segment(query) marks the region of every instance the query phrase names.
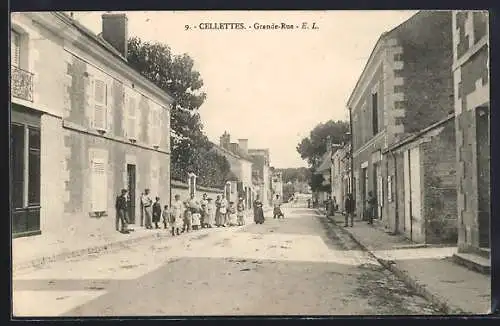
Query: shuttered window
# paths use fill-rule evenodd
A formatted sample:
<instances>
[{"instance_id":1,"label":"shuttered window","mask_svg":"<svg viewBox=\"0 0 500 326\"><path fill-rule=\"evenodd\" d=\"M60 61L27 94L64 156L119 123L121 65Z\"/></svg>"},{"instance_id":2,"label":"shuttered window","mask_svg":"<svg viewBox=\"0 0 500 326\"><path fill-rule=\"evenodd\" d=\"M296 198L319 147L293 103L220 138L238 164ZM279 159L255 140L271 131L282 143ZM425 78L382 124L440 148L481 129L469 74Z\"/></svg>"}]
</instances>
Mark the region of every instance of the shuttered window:
<instances>
[{"instance_id":1,"label":"shuttered window","mask_svg":"<svg viewBox=\"0 0 500 326\"><path fill-rule=\"evenodd\" d=\"M91 201L91 212L103 212L107 211L107 159L103 154L98 157L94 157L91 161L91 190L92 194Z\"/></svg>"},{"instance_id":2,"label":"shuttered window","mask_svg":"<svg viewBox=\"0 0 500 326\"><path fill-rule=\"evenodd\" d=\"M127 135L129 139L136 139L137 135L136 127L137 125L136 120L137 122L137 113L136 100L133 96L129 96L127 106L127 125L126 129L127 131Z\"/></svg>"},{"instance_id":3,"label":"shuttered window","mask_svg":"<svg viewBox=\"0 0 500 326\"><path fill-rule=\"evenodd\" d=\"M151 118L150 124L151 128L150 129L150 139L151 145L155 146L159 146L160 145L161 133L161 108L158 106L154 105L151 109L150 114L150 120Z\"/></svg>"},{"instance_id":4,"label":"shuttered window","mask_svg":"<svg viewBox=\"0 0 500 326\"><path fill-rule=\"evenodd\" d=\"M103 130L107 130L107 85L103 80L95 79L94 82L94 114L93 125L95 129Z\"/></svg>"},{"instance_id":5,"label":"shuttered window","mask_svg":"<svg viewBox=\"0 0 500 326\"><path fill-rule=\"evenodd\" d=\"M151 163L151 193L152 197L160 197L159 194L159 166L158 161L154 160Z\"/></svg>"},{"instance_id":6,"label":"shuttered window","mask_svg":"<svg viewBox=\"0 0 500 326\"><path fill-rule=\"evenodd\" d=\"M20 57L20 34L13 30L11 30L11 65L16 66L14 67L19 67Z\"/></svg>"}]
</instances>

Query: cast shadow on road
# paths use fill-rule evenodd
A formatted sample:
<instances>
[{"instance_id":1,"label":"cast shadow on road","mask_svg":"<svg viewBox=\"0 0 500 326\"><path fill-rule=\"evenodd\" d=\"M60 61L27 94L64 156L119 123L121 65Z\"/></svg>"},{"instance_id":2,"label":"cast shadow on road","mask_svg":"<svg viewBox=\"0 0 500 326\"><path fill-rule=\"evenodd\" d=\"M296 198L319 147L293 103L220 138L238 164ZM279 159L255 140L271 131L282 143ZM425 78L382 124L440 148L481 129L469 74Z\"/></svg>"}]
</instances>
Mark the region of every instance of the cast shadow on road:
<instances>
[{"instance_id":1,"label":"cast shadow on road","mask_svg":"<svg viewBox=\"0 0 500 326\"><path fill-rule=\"evenodd\" d=\"M15 281L14 288L18 291L68 291L66 295L42 303L56 305L72 295L72 291L96 291L102 294L67 310L60 312L59 316L71 317L80 316L173 316L206 315L271 315L290 314L311 315L378 314L414 314L420 311L424 303L418 303L415 312L408 308L408 297L414 297L414 294L385 272L381 266L369 264L357 266L350 266L329 262L268 261L248 259L216 258L185 258L174 261L132 280L91 279L72 279L52 280L48 279ZM290 300L298 295L308 299L303 301ZM134 268L127 264L126 268Z\"/></svg>"}]
</instances>

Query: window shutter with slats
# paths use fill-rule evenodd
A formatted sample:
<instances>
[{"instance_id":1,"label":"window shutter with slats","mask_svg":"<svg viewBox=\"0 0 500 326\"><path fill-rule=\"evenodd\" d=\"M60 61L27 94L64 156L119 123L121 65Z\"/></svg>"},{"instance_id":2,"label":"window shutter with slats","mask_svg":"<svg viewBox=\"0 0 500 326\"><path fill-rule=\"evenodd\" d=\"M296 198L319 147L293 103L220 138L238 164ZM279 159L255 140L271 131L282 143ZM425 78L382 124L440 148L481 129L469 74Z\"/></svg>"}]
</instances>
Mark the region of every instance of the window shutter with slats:
<instances>
[{"instance_id":1,"label":"window shutter with slats","mask_svg":"<svg viewBox=\"0 0 500 326\"><path fill-rule=\"evenodd\" d=\"M20 57L20 34L15 31L11 30L11 65L17 67L19 67Z\"/></svg>"},{"instance_id":2,"label":"window shutter with slats","mask_svg":"<svg viewBox=\"0 0 500 326\"><path fill-rule=\"evenodd\" d=\"M101 80L96 79L94 82L94 128L102 130L105 130L107 126L106 119L107 121L107 112L106 108L107 98L107 91L105 82Z\"/></svg>"},{"instance_id":3,"label":"window shutter with slats","mask_svg":"<svg viewBox=\"0 0 500 326\"><path fill-rule=\"evenodd\" d=\"M100 212L107 211L107 160L101 157L94 157L91 162L91 181L92 197L91 208L92 212Z\"/></svg>"},{"instance_id":4,"label":"window shutter with slats","mask_svg":"<svg viewBox=\"0 0 500 326\"><path fill-rule=\"evenodd\" d=\"M136 139L136 110L137 112L136 106L136 102L134 97L130 96L128 99L127 114L128 119L127 120L127 132L129 139Z\"/></svg>"}]
</instances>

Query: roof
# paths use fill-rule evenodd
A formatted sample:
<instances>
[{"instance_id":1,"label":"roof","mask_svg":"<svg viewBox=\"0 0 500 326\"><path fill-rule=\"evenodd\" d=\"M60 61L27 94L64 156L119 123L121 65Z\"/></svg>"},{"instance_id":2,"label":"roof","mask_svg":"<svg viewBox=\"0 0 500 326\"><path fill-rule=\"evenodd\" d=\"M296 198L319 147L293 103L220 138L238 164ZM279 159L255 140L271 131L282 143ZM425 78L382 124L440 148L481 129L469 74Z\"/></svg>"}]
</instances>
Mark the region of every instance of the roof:
<instances>
[{"instance_id":1,"label":"roof","mask_svg":"<svg viewBox=\"0 0 500 326\"><path fill-rule=\"evenodd\" d=\"M332 164L331 159L332 154L332 150L329 150L322 156L321 163L317 169L316 170L317 173L320 173L331 170L330 169Z\"/></svg>"},{"instance_id":2,"label":"roof","mask_svg":"<svg viewBox=\"0 0 500 326\"><path fill-rule=\"evenodd\" d=\"M248 161L248 162L252 162L252 159L249 157L251 156L245 155L246 154L240 152L238 153L234 153L234 152L222 147L221 146L214 143L212 143L214 147L214 148L218 150L224 154L230 155L238 159L242 159Z\"/></svg>"}]
</instances>

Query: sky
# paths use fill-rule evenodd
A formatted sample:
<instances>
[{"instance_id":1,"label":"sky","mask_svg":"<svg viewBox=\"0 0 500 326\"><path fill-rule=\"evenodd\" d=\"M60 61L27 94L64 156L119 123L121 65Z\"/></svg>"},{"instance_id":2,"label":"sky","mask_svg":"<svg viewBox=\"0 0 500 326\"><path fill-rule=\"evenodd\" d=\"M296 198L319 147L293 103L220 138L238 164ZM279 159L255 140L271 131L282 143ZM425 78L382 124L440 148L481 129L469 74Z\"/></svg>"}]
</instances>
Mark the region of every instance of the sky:
<instances>
[{"instance_id":1,"label":"sky","mask_svg":"<svg viewBox=\"0 0 500 326\"><path fill-rule=\"evenodd\" d=\"M210 140L218 144L220 136L226 131L231 135L231 141L235 142L239 139L248 139L248 148L269 148L272 166L279 168L308 166L295 149L297 145L317 124L331 120L348 120L346 103L363 69L376 42L382 33L395 27L413 15L416 11L207 11L166 11L144 12L127 12L129 37L136 36L145 41L158 41L169 45L175 54L187 53L195 62L195 69L201 73L207 98L199 110L204 126L204 130ZM302 26L303 21L310 27L314 21L318 29L268 30L203 30L192 28L202 23L212 23L217 22L244 23L245 25L283 23ZM74 17L98 35L101 31L101 12L75 12ZM184 29L186 25L192 26L189 30Z\"/></svg>"}]
</instances>

